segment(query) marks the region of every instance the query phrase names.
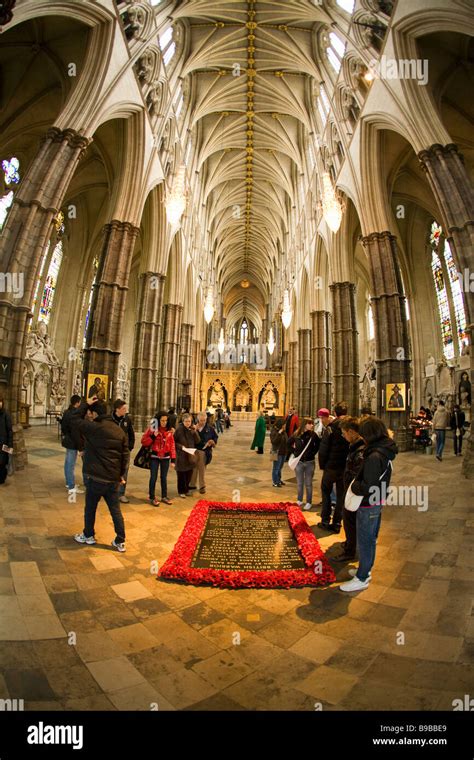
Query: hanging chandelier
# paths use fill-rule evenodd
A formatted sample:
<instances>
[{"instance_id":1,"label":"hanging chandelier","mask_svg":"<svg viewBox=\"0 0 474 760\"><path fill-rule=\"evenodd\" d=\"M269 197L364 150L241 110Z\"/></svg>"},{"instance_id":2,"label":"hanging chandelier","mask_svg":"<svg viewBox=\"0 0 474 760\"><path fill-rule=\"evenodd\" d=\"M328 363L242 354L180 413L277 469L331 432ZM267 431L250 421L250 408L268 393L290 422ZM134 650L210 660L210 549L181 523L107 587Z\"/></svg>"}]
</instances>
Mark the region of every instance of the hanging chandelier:
<instances>
[{"instance_id":1,"label":"hanging chandelier","mask_svg":"<svg viewBox=\"0 0 474 760\"><path fill-rule=\"evenodd\" d=\"M285 289L284 294L283 301L282 318L282 322L285 328L287 329L291 323L292 317L292 311L290 306L288 289Z\"/></svg>"},{"instance_id":2,"label":"hanging chandelier","mask_svg":"<svg viewBox=\"0 0 474 760\"><path fill-rule=\"evenodd\" d=\"M185 165L181 164L177 172L174 177L171 189L168 193L165 204L167 218L170 225L175 226L179 224L186 206L185 173Z\"/></svg>"},{"instance_id":3,"label":"hanging chandelier","mask_svg":"<svg viewBox=\"0 0 474 760\"><path fill-rule=\"evenodd\" d=\"M269 354L272 355L274 351L276 345L274 339L273 330L271 326L270 328L269 337L267 346Z\"/></svg>"},{"instance_id":4,"label":"hanging chandelier","mask_svg":"<svg viewBox=\"0 0 474 760\"><path fill-rule=\"evenodd\" d=\"M221 326L220 332L219 339L217 347L218 347L218 352L221 357L223 353L225 348L224 331L222 327Z\"/></svg>"},{"instance_id":5,"label":"hanging chandelier","mask_svg":"<svg viewBox=\"0 0 474 760\"><path fill-rule=\"evenodd\" d=\"M340 226L342 218L342 205L338 199L335 192L330 176L328 172L324 172L322 175L322 209L324 218L329 227L334 233L337 232Z\"/></svg>"},{"instance_id":6,"label":"hanging chandelier","mask_svg":"<svg viewBox=\"0 0 474 760\"><path fill-rule=\"evenodd\" d=\"M207 293L204 306L204 317L207 324L211 322L214 314L213 293L212 287L209 287Z\"/></svg>"}]
</instances>

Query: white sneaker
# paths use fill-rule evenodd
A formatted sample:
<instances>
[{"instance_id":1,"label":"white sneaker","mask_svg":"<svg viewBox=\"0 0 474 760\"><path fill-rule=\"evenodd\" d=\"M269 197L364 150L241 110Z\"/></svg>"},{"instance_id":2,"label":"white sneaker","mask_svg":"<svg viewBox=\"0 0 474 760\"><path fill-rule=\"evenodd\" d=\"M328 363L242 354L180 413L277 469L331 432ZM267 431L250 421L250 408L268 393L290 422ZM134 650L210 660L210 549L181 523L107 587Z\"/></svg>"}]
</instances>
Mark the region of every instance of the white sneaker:
<instances>
[{"instance_id":1,"label":"white sneaker","mask_svg":"<svg viewBox=\"0 0 474 760\"><path fill-rule=\"evenodd\" d=\"M356 575L358 568L351 568L348 570L348 574L352 577L353 577ZM371 571L369 571L367 580L370 580L372 576L372 575Z\"/></svg>"},{"instance_id":2,"label":"white sneaker","mask_svg":"<svg viewBox=\"0 0 474 760\"><path fill-rule=\"evenodd\" d=\"M79 542L78 543L91 545L96 544L96 540L93 536L89 537L86 537L83 532L82 533L76 534L74 536L75 541Z\"/></svg>"},{"instance_id":3,"label":"white sneaker","mask_svg":"<svg viewBox=\"0 0 474 760\"><path fill-rule=\"evenodd\" d=\"M126 550L125 543L116 543L115 538L110 544L120 552L125 552Z\"/></svg>"},{"instance_id":4,"label":"white sneaker","mask_svg":"<svg viewBox=\"0 0 474 760\"><path fill-rule=\"evenodd\" d=\"M297 501L298 508L299 507L301 508L303 506L303 502L301 501Z\"/></svg>"},{"instance_id":5,"label":"white sneaker","mask_svg":"<svg viewBox=\"0 0 474 760\"><path fill-rule=\"evenodd\" d=\"M312 504L310 503L306 503L304 507L304 510L308 511L309 510L312 508Z\"/></svg>"},{"instance_id":6,"label":"white sneaker","mask_svg":"<svg viewBox=\"0 0 474 760\"><path fill-rule=\"evenodd\" d=\"M364 582L360 581L356 576L353 579L347 582L340 585L339 588L341 591L348 592L354 592L361 591L367 589L369 582L369 578Z\"/></svg>"},{"instance_id":7,"label":"white sneaker","mask_svg":"<svg viewBox=\"0 0 474 760\"><path fill-rule=\"evenodd\" d=\"M124 495L122 495L121 497L120 495L119 501L122 503L129 503L129 499Z\"/></svg>"},{"instance_id":8,"label":"white sneaker","mask_svg":"<svg viewBox=\"0 0 474 760\"><path fill-rule=\"evenodd\" d=\"M85 493L84 490L83 490L76 486L75 485L72 489L68 489L68 495L77 494L83 494Z\"/></svg>"}]
</instances>

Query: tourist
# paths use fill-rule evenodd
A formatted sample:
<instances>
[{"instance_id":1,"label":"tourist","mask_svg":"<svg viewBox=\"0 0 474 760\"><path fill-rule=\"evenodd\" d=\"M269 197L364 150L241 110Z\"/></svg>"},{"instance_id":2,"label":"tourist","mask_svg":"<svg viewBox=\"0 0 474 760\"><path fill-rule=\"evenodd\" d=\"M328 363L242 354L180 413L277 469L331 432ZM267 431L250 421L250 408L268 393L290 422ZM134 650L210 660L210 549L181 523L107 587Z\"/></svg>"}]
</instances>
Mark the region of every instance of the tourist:
<instances>
[{"instance_id":1,"label":"tourist","mask_svg":"<svg viewBox=\"0 0 474 760\"><path fill-rule=\"evenodd\" d=\"M135 445L135 434L131 418L128 412L128 408L126 402L121 399L117 399L114 403L113 408L112 420L127 434L129 451L132 452ZM123 503L129 503L129 500L125 494L126 487L126 483L125 484L121 484L119 488L119 500ZM124 477L127 482L128 479L128 468Z\"/></svg>"},{"instance_id":2,"label":"tourist","mask_svg":"<svg viewBox=\"0 0 474 760\"><path fill-rule=\"evenodd\" d=\"M223 433L224 429L223 424L223 412L222 408L218 405L216 412L216 431L218 435L222 433Z\"/></svg>"},{"instance_id":3,"label":"tourist","mask_svg":"<svg viewBox=\"0 0 474 760\"><path fill-rule=\"evenodd\" d=\"M315 420L315 431L318 437L322 438L326 429L329 424L334 418L330 413L327 408L320 408L317 413L317 417Z\"/></svg>"},{"instance_id":4,"label":"tourist","mask_svg":"<svg viewBox=\"0 0 474 760\"><path fill-rule=\"evenodd\" d=\"M272 481L273 487L282 487L284 483L281 478L282 469L287 455L288 439L285 424L283 418L277 418L272 426L270 430L270 438L272 446L271 456L272 460Z\"/></svg>"},{"instance_id":5,"label":"tourist","mask_svg":"<svg viewBox=\"0 0 474 760\"><path fill-rule=\"evenodd\" d=\"M436 458L440 461L442 461L442 455L445 443L446 434L446 430L450 425L450 416L444 405L444 401L440 400L432 421L433 429L436 436Z\"/></svg>"},{"instance_id":6,"label":"tourist","mask_svg":"<svg viewBox=\"0 0 474 760\"><path fill-rule=\"evenodd\" d=\"M194 467L197 465L197 458L194 453L187 452L183 449L197 449L197 446L201 441L199 434L195 429L192 423L192 418L190 414L184 414L181 421L177 426L174 436L176 448L176 467L178 487L178 493L181 498L185 498L189 492L189 487Z\"/></svg>"},{"instance_id":7,"label":"tourist","mask_svg":"<svg viewBox=\"0 0 474 760\"><path fill-rule=\"evenodd\" d=\"M344 472L344 492L345 494L352 481L358 475L363 464L365 442L359 432L359 419L351 417L346 417L341 423L341 427L342 435L349 445L349 449ZM357 546L357 512L350 511L343 507L343 523L345 535L345 541L342 546L343 553L333 558L336 561L341 562L350 561L355 558Z\"/></svg>"},{"instance_id":8,"label":"tourist","mask_svg":"<svg viewBox=\"0 0 474 760\"><path fill-rule=\"evenodd\" d=\"M4 400L2 396L0 396L0 483L1 485L5 484L8 472L9 452L5 451L4 448L12 449L13 445L13 434L12 423L10 414L6 410L4 404Z\"/></svg>"},{"instance_id":9,"label":"tourist","mask_svg":"<svg viewBox=\"0 0 474 760\"><path fill-rule=\"evenodd\" d=\"M312 506L313 484L313 479L315 468L315 458L320 446L320 440L314 431L314 420L308 417L304 417L295 435L288 439L288 447L296 457L302 455L295 469L297 484L297 503L301 508L303 504L304 491L306 488L306 502L304 508L306 510L310 510Z\"/></svg>"},{"instance_id":10,"label":"tourist","mask_svg":"<svg viewBox=\"0 0 474 760\"><path fill-rule=\"evenodd\" d=\"M97 507L102 496L105 500L112 518L116 535L111 545L120 552L125 552L125 526L120 506L118 489L120 483L125 483L125 474L128 468L130 455L127 436L107 413L107 405L93 396L89 405L94 421L81 418L77 423L79 431L85 440L83 463L83 469L86 492L83 533L75 534L74 538L78 543L91 545L96 543L94 527ZM86 414L87 407L84 403L80 408L80 417Z\"/></svg>"},{"instance_id":11,"label":"tourist","mask_svg":"<svg viewBox=\"0 0 474 760\"><path fill-rule=\"evenodd\" d=\"M450 426L453 431L454 452L455 456L462 456L462 445L465 428L464 430L465 420L465 415L458 404L455 404L451 415Z\"/></svg>"},{"instance_id":12,"label":"tourist","mask_svg":"<svg viewBox=\"0 0 474 760\"><path fill-rule=\"evenodd\" d=\"M362 467L351 486L353 494L363 497L360 505L356 512L357 518L357 543L359 555L359 568L348 571L353 578L339 587L341 591L347 592L363 590L368 587L371 577L371 572L375 559L377 539L380 527L382 506L384 502L384 496L390 484L392 469L392 462L399 451L393 439L389 436L387 428L382 420L376 417L362 419L359 426L359 432L366 444L363 457Z\"/></svg>"},{"instance_id":13,"label":"tourist","mask_svg":"<svg viewBox=\"0 0 474 760\"><path fill-rule=\"evenodd\" d=\"M336 533L340 533L344 500L344 473L349 446L347 442L343 437L340 425L343 419L347 414L347 403L340 402L335 405L336 418L329 423L321 440L321 445L319 451L319 464L323 472L321 484L322 502L321 521L317 526L327 530L331 530ZM334 483L336 487L336 503L331 524L331 494Z\"/></svg>"},{"instance_id":14,"label":"tourist","mask_svg":"<svg viewBox=\"0 0 474 760\"><path fill-rule=\"evenodd\" d=\"M70 399L70 405L61 417L61 444L66 449L64 465L64 473L68 494L72 494L76 493L83 494L83 490L76 486L75 481L75 468L78 452L82 451L84 447L84 443L79 431L77 423L80 421L79 410L81 403L81 397L75 393Z\"/></svg>"},{"instance_id":15,"label":"tourist","mask_svg":"<svg viewBox=\"0 0 474 760\"><path fill-rule=\"evenodd\" d=\"M264 415L262 411L260 411L256 421L254 437L250 448L253 450L256 448L258 454L264 454L264 444L266 432L266 425Z\"/></svg>"},{"instance_id":16,"label":"tourist","mask_svg":"<svg viewBox=\"0 0 474 760\"><path fill-rule=\"evenodd\" d=\"M211 423L212 415L207 419L206 412L199 412L197 416L197 423L195 428L198 433L200 438L195 455L197 460L191 476L189 490L195 490L197 478L199 474L199 492L204 495L206 491L205 476L205 469L212 459L212 450L217 443L218 437L216 431Z\"/></svg>"},{"instance_id":17,"label":"tourist","mask_svg":"<svg viewBox=\"0 0 474 760\"><path fill-rule=\"evenodd\" d=\"M155 415L150 426L143 434L141 440L141 445L147 447L151 448L150 465L149 494L149 500L152 505L156 507L160 506L160 501L168 505L174 504L168 497L167 482L167 478L170 466L175 469L176 453L174 436L172 431L168 429L168 414L164 411L160 411ZM158 471L160 472L161 501L156 499L155 493Z\"/></svg>"},{"instance_id":18,"label":"tourist","mask_svg":"<svg viewBox=\"0 0 474 760\"><path fill-rule=\"evenodd\" d=\"M168 410L168 429L172 431L174 435L174 433L176 429L178 416L175 411L175 407L170 407Z\"/></svg>"},{"instance_id":19,"label":"tourist","mask_svg":"<svg viewBox=\"0 0 474 760\"><path fill-rule=\"evenodd\" d=\"M286 431L288 438L292 437L299 425L299 420L295 406L291 406L285 419L285 425Z\"/></svg>"}]
</instances>

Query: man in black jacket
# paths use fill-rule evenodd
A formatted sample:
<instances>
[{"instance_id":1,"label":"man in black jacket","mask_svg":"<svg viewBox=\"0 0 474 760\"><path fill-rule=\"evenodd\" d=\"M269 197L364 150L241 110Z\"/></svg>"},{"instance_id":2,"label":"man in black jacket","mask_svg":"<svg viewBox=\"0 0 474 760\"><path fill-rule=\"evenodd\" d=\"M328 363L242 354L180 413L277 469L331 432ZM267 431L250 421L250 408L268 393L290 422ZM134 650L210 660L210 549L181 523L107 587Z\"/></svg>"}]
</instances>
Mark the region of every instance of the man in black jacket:
<instances>
[{"instance_id":1,"label":"man in black jacket","mask_svg":"<svg viewBox=\"0 0 474 760\"><path fill-rule=\"evenodd\" d=\"M197 463L193 471L190 482L189 490L195 490L198 474L200 487L199 492L202 494L206 493L205 476L205 467L212 461L212 449L217 444L218 436L214 428L209 424L206 412L199 412L197 416L197 422L195 428L201 439L199 444L197 444L197 450L195 455L197 459Z\"/></svg>"},{"instance_id":2,"label":"man in black jacket","mask_svg":"<svg viewBox=\"0 0 474 760\"><path fill-rule=\"evenodd\" d=\"M4 405L3 397L0 397L0 484L4 484L7 478L8 462L8 452L3 451L3 445L10 449L13 447L13 434L11 418L9 413L5 410Z\"/></svg>"},{"instance_id":3,"label":"man in black jacket","mask_svg":"<svg viewBox=\"0 0 474 760\"><path fill-rule=\"evenodd\" d=\"M331 530L336 533L340 533L344 500L344 473L349 445L343 437L340 425L343 419L347 414L347 403L340 402L335 405L336 418L327 426L322 438L319 453L319 464L323 472L321 484L322 502L321 521L317 526L327 530ZM330 524L331 514L331 493L334 482L336 486L336 504L332 524Z\"/></svg>"},{"instance_id":4,"label":"man in black jacket","mask_svg":"<svg viewBox=\"0 0 474 760\"><path fill-rule=\"evenodd\" d=\"M133 449L135 444L135 435L131 418L128 412L128 408L126 402L121 399L117 399L114 403L112 418L126 434L128 439L128 446L130 453ZM129 503L129 500L125 494L126 487L126 483L119 486L119 500L123 503ZM128 479L128 467L124 477L126 482Z\"/></svg>"},{"instance_id":5,"label":"man in black jacket","mask_svg":"<svg viewBox=\"0 0 474 760\"><path fill-rule=\"evenodd\" d=\"M364 457L365 442L359 432L359 422L357 418L347 417L341 423L341 427L342 435L349 445L349 449L343 477L344 481L344 494L346 493L349 486L359 473L363 465ZM344 506L343 511L343 522L346 539L343 545L343 553L333 558L336 561L344 562L355 559L357 544L357 512L348 511Z\"/></svg>"},{"instance_id":6,"label":"man in black jacket","mask_svg":"<svg viewBox=\"0 0 474 760\"><path fill-rule=\"evenodd\" d=\"M62 446L66 449L64 466L64 470L66 485L69 494L78 493L82 494L84 491L75 486L75 467L78 451L82 451L84 447L83 441L78 429L79 415L79 409L81 402L81 397L78 395L72 395L70 401L70 406L64 413L61 420L61 440Z\"/></svg>"},{"instance_id":7,"label":"man in black jacket","mask_svg":"<svg viewBox=\"0 0 474 760\"><path fill-rule=\"evenodd\" d=\"M455 456L462 456L462 443L465 430L464 426L465 424L465 415L458 404L455 404L450 419L450 426L453 431L454 451Z\"/></svg>"},{"instance_id":8,"label":"man in black jacket","mask_svg":"<svg viewBox=\"0 0 474 760\"><path fill-rule=\"evenodd\" d=\"M119 483L125 483L125 474L128 468L130 455L127 436L107 412L106 404L93 398L89 407L94 421L80 419L78 427L85 440L83 472L86 486L86 499L83 532L74 536L77 543L95 544L94 531L96 511L101 496L106 502L113 520L116 535L111 545L121 552L125 552L125 527L119 501L118 491ZM81 418L86 414L87 403L80 406Z\"/></svg>"}]
</instances>

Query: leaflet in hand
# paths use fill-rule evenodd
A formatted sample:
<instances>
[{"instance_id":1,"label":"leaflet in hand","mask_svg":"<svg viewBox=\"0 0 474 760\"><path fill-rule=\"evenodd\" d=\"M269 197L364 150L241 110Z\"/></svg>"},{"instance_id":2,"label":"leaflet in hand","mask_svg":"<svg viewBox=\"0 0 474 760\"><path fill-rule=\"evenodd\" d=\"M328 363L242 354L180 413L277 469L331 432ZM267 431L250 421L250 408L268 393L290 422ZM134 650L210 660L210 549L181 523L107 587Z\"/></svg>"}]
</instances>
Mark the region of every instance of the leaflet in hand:
<instances>
[{"instance_id":1,"label":"leaflet in hand","mask_svg":"<svg viewBox=\"0 0 474 760\"><path fill-rule=\"evenodd\" d=\"M189 454L193 454L196 452L196 448L188 448L183 446L183 451Z\"/></svg>"},{"instance_id":2,"label":"leaflet in hand","mask_svg":"<svg viewBox=\"0 0 474 760\"><path fill-rule=\"evenodd\" d=\"M2 447L2 451L3 451L9 454L13 454L14 452L13 448L9 448L8 446L4 444Z\"/></svg>"}]
</instances>

